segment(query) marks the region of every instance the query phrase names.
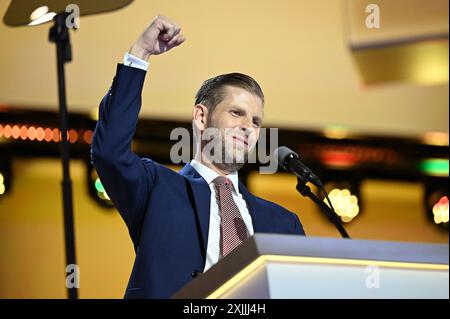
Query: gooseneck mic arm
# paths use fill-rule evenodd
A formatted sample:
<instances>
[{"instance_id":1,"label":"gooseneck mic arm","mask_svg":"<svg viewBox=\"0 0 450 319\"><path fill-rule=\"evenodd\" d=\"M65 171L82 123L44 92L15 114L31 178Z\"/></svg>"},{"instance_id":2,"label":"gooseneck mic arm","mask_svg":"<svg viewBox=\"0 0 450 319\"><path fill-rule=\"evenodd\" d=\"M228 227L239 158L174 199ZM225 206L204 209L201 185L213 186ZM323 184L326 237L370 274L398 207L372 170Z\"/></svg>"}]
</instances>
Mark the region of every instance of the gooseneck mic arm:
<instances>
[{"instance_id":1,"label":"gooseneck mic arm","mask_svg":"<svg viewBox=\"0 0 450 319\"><path fill-rule=\"evenodd\" d=\"M297 176L297 184L296 189L302 196L309 197L320 209L320 210L337 229L343 238L350 238L337 215L325 190L321 181L309 168L300 161L297 153L284 146L281 146L275 150L275 157L278 161L279 166L285 170L292 172ZM322 190L330 206L326 205L322 200L313 193L308 185L305 185L309 182L315 185L321 190Z\"/></svg>"}]
</instances>

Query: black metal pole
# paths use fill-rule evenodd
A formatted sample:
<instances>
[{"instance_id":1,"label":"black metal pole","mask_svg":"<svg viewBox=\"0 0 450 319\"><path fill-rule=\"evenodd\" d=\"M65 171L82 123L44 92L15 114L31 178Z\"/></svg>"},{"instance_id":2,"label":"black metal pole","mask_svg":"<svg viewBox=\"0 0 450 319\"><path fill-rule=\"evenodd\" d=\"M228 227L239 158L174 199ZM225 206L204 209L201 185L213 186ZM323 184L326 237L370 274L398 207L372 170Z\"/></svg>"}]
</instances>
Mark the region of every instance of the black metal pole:
<instances>
[{"instance_id":1,"label":"black metal pole","mask_svg":"<svg viewBox=\"0 0 450 319\"><path fill-rule=\"evenodd\" d=\"M58 88L59 104L59 119L61 139L60 148L63 172L62 188L63 200L64 225L65 243L66 265L76 265L75 240L73 214L72 191L72 185L70 177L70 147L68 139L68 117L66 101L65 79L64 66L65 63L71 61L71 53L69 31L66 25L67 13L60 13L54 17L54 26L50 29L49 40L56 43L57 65ZM78 299L78 291L76 287L70 287L66 284L69 299Z\"/></svg>"}]
</instances>

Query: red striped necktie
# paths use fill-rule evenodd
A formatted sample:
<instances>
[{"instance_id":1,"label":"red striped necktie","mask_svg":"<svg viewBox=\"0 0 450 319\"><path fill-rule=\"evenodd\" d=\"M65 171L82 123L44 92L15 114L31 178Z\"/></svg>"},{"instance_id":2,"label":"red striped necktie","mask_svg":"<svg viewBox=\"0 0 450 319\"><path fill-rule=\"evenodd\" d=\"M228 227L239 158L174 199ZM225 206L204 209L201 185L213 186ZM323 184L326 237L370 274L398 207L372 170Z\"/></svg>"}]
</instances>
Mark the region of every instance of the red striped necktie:
<instances>
[{"instance_id":1,"label":"red striped necktie","mask_svg":"<svg viewBox=\"0 0 450 319\"><path fill-rule=\"evenodd\" d=\"M231 180L223 176L218 176L213 181L219 201L219 208L221 220L221 239L220 243L221 251L221 255L224 257L242 243L246 239L249 237L247 228L240 212L232 196L232 191L234 188Z\"/></svg>"}]
</instances>

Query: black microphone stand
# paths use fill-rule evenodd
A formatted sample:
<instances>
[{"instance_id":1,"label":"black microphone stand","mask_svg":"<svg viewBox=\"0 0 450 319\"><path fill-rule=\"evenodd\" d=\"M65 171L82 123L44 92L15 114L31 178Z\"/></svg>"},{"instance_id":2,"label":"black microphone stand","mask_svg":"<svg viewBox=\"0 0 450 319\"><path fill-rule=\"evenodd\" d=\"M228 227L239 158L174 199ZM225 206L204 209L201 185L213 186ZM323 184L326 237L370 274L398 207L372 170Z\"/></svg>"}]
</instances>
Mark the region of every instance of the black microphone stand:
<instances>
[{"instance_id":1,"label":"black microphone stand","mask_svg":"<svg viewBox=\"0 0 450 319\"><path fill-rule=\"evenodd\" d=\"M68 14L63 12L58 14L54 18L54 26L50 28L49 37L49 41L56 43L58 84L59 106L59 118L61 138L60 150L61 154L63 173L63 179L62 183L63 193L63 207L64 219L65 241L66 265L72 264L76 264L74 227L73 216L72 189L72 183L70 177L70 146L67 138L68 126L68 115L66 101L66 95L64 63L71 61L71 48L70 44L69 31L66 25L66 19ZM71 288L67 287L69 299L78 299L78 294L76 287Z\"/></svg>"},{"instance_id":2,"label":"black microphone stand","mask_svg":"<svg viewBox=\"0 0 450 319\"><path fill-rule=\"evenodd\" d=\"M301 177L297 177L297 184L296 188L299 193L305 197L309 197L320 209L326 216L331 223L335 226L343 238L351 239L349 236L335 212L318 197L312 192L310 188L307 184L307 180Z\"/></svg>"}]
</instances>

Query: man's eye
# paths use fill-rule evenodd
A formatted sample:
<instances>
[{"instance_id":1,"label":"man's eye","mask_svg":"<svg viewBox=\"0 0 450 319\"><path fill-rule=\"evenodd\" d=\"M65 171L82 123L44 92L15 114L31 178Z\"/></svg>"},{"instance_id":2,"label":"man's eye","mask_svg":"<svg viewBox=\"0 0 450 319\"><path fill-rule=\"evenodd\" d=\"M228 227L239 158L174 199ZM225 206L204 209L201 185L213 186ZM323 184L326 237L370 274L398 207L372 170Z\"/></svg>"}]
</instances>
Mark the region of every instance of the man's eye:
<instances>
[{"instance_id":1,"label":"man's eye","mask_svg":"<svg viewBox=\"0 0 450 319\"><path fill-rule=\"evenodd\" d=\"M238 111L231 111L232 115L236 116L240 116L242 114Z\"/></svg>"}]
</instances>

